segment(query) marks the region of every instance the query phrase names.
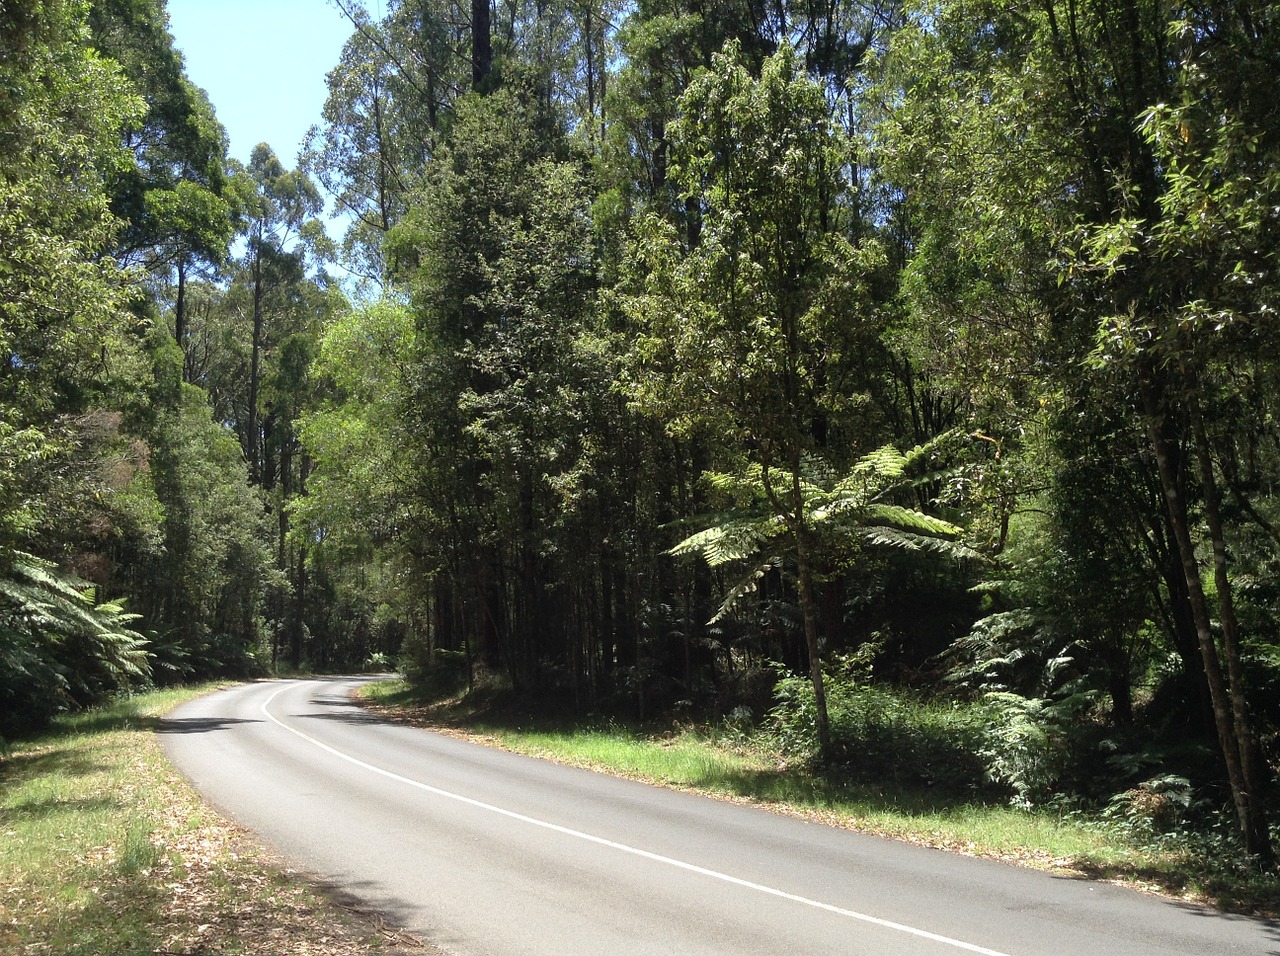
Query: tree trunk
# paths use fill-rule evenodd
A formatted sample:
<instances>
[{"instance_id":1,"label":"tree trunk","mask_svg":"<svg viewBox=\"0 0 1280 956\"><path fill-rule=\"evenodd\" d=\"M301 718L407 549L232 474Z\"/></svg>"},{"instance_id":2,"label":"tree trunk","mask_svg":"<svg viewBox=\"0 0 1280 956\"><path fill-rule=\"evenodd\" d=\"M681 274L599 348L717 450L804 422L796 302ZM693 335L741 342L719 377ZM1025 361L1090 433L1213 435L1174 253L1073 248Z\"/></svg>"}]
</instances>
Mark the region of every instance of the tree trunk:
<instances>
[{"instance_id":1,"label":"tree trunk","mask_svg":"<svg viewBox=\"0 0 1280 956\"><path fill-rule=\"evenodd\" d=\"M1263 785L1245 692L1237 623L1233 602L1232 585L1228 574L1226 549L1220 509L1220 496L1207 437L1195 396L1189 403L1204 503L1205 517L1212 545L1222 641L1235 736L1239 754L1242 790L1234 795L1246 850L1268 866L1275 861L1263 799Z\"/></svg>"},{"instance_id":2,"label":"tree trunk","mask_svg":"<svg viewBox=\"0 0 1280 956\"><path fill-rule=\"evenodd\" d=\"M186 257L180 255L177 262L177 286L175 308L175 341L183 355L183 381L191 381L187 368L186 353L187 323L186 314L186 270L187 262Z\"/></svg>"},{"instance_id":3,"label":"tree trunk","mask_svg":"<svg viewBox=\"0 0 1280 956\"><path fill-rule=\"evenodd\" d=\"M1224 680L1193 541L1190 534L1183 476L1175 472L1169 446L1173 440L1169 432L1169 421L1155 383L1148 376L1141 384L1147 427L1155 454L1165 501L1182 565L1211 699L1217 733L1246 850L1266 861L1272 857L1268 838L1259 839L1257 825L1261 808L1257 806L1245 776L1244 743L1239 737L1233 711L1235 694Z\"/></svg>"},{"instance_id":4,"label":"tree trunk","mask_svg":"<svg viewBox=\"0 0 1280 956\"><path fill-rule=\"evenodd\" d=\"M796 538L797 574L804 621L805 640L809 658L810 676L813 689L819 741L819 756L822 763L826 764L832 756L832 745L829 719L818 637L817 610L813 593L812 576L805 533L798 528Z\"/></svg>"},{"instance_id":5,"label":"tree trunk","mask_svg":"<svg viewBox=\"0 0 1280 956\"><path fill-rule=\"evenodd\" d=\"M819 745L819 761L824 764L828 763L832 755L831 735L818 635L818 609L813 588L809 534L800 487L800 453L798 446L791 451L791 493L793 508L787 509L776 492L771 479L767 458L762 464L761 479L765 492L775 511L787 523L793 536L797 569L797 580L804 624L804 633L814 699Z\"/></svg>"},{"instance_id":6,"label":"tree trunk","mask_svg":"<svg viewBox=\"0 0 1280 956\"><path fill-rule=\"evenodd\" d=\"M264 322L263 300L264 296L261 255L261 250L256 248L253 267L253 321L246 443L246 456L248 460L251 483L261 483L261 472L259 446L258 396L260 377L262 337Z\"/></svg>"},{"instance_id":7,"label":"tree trunk","mask_svg":"<svg viewBox=\"0 0 1280 956\"><path fill-rule=\"evenodd\" d=\"M473 90L482 91L484 83L492 68L492 55L491 22L489 0L472 0L471 6L472 16L472 66Z\"/></svg>"}]
</instances>

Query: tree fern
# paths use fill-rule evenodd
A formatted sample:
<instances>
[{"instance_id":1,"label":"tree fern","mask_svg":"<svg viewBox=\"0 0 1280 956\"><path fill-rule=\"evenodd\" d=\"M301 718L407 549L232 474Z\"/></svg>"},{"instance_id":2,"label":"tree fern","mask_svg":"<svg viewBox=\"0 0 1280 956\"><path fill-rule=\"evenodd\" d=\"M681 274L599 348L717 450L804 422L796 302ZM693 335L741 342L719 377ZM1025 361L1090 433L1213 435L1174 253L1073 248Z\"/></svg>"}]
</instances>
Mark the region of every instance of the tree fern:
<instances>
[{"instance_id":1,"label":"tree fern","mask_svg":"<svg viewBox=\"0 0 1280 956\"><path fill-rule=\"evenodd\" d=\"M60 572L54 564L24 553L13 552L0 575L0 731L7 734L38 726L59 710L96 703L107 695L145 681L150 673L145 639L128 626L138 617L125 611L120 601L97 603L94 589Z\"/></svg>"},{"instance_id":2,"label":"tree fern","mask_svg":"<svg viewBox=\"0 0 1280 956\"><path fill-rule=\"evenodd\" d=\"M888 444L859 459L843 477L837 474L827 461L812 455L801 460L801 473L793 477L800 498L799 520L819 533L827 529L856 536L866 545L916 551L929 551L954 557L978 557L957 539L963 530L957 525L919 510L894 503L886 499L917 484L937 477L937 473L920 467L936 459L944 445L957 436L949 433L903 453ZM703 476L712 489L733 502L729 510L704 518L705 526L669 549L672 555L695 555L715 568L752 561L745 574L730 587L713 621L719 620L755 588L768 569L780 567L789 551L795 515L781 515L766 493L764 468L753 462L736 473L708 473Z\"/></svg>"}]
</instances>

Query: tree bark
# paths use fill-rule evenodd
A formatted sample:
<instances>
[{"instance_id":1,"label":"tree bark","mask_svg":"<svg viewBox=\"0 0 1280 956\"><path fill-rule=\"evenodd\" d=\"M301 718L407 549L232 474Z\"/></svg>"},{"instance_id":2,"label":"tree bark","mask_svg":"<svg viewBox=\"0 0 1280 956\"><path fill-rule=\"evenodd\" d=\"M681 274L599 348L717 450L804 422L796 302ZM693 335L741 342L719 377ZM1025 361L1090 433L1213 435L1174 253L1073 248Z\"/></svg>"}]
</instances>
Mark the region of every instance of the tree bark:
<instances>
[{"instance_id":1,"label":"tree bark","mask_svg":"<svg viewBox=\"0 0 1280 956\"><path fill-rule=\"evenodd\" d=\"M246 456L248 460L251 482L256 484L261 482L261 470L259 448L258 398L261 362L261 350L264 321L264 297L261 252L259 247L254 253L253 274L253 321L246 443Z\"/></svg>"},{"instance_id":2,"label":"tree bark","mask_svg":"<svg viewBox=\"0 0 1280 956\"><path fill-rule=\"evenodd\" d=\"M492 69L492 54L491 21L489 0L472 0L471 6L472 18L472 67L473 89L482 92L485 81Z\"/></svg>"},{"instance_id":3,"label":"tree bark","mask_svg":"<svg viewBox=\"0 0 1280 956\"><path fill-rule=\"evenodd\" d=\"M175 341L183 355L183 380L189 382L186 358L187 323L186 314L186 271L187 261L185 255L179 255L177 262L177 286L175 308Z\"/></svg>"},{"instance_id":4,"label":"tree bark","mask_svg":"<svg viewBox=\"0 0 1280 956\"><path fill-rule=\"evenodd\" d=\"M818 612L813 590L809 532L805 518L803 497L800 490L800 460L798 447L793 450L791 466L793 508L787 509L774 488L767 459L762 463L761 478L765 492L775 511L789 526L794 541L797 570L797 580L804 624L804 633L814 700L819 746L819 759L824 765L830 761L832 754L832 744L819 641Z\"/></svg>"},{"instance_id":5,"label":"tree bark","mask_svg":"<svg viewBox=\"0 0 1280 956\"><path fill-rule=\"evenodd\" d=\"M1189 403L1207 525L1214 557L1214 568L1222 641L1235 737L1238 746L1242 786L1240 793L1234 795L1246 850L1268 865L1275 861L1263 797L1263 785L1246 697L1237 622L1234 609L1232 586L1228 572L1225 539L1221 518L1220 495L1207 436L1197 402L1193 395Z\"/></svg>"}]
</instances>

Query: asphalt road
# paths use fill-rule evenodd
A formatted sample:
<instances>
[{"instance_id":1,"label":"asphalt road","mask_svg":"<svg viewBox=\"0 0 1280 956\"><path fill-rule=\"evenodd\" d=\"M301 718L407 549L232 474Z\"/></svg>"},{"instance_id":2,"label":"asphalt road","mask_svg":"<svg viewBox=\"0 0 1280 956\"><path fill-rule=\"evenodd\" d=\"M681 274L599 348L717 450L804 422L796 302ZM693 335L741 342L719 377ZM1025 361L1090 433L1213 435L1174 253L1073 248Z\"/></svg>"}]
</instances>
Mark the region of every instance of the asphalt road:
<instances>
[{"instance_id":1,"label":"asphalt road","mask_svg":"<svg viewBox=\"0 0 1280 956\"><path fill-rule=\"evenodd\" d=\"M348 699L359 678L254 683L222 691L180 707L162 726L167 754L216 808L253 830L294 864L347 891L410 931L459 956L522 956L526 954L786 956L852 954L871 956L1070 956L1280 956L1280 925L1149 898L1134 892L907 845L501 752L371 717Z\"/></svg>"}]
</instances>

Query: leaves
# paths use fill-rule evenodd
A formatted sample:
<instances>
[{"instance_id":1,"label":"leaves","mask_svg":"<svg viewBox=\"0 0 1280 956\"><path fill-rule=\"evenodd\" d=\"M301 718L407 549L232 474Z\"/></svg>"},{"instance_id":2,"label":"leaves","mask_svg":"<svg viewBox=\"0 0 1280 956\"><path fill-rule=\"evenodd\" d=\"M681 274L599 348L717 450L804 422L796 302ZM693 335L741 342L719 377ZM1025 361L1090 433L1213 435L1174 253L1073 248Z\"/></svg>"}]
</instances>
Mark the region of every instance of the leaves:
<instances>
[{"instance_id":1,"label":"leaves","mask_svg":"<svg viewBox=\"0 0 1280 956\"><path fill-rule=\"evenodd\" d=\"M14 553L0 575L0 699L3 703L0 732L6 735L40 724L58 710L100 702L108 693L125 689L144 680L151 674L144 638L128 627L138 616L126 613L121 602L96 603L93 589L71 579L50 562L22 553Z\"/></svg>"},{"instance_id":2,"label":"leaves","mask_svg":"<svg viewBox=\"0 0 1280 956\"><path fill-rule=\"evenodd\" d=\"M702 520L709 526L683 539L669 550L671 555L695 555L714 568L742 562L757 555L764 555L737 584L732 586L713 621L725 616L768 570L782 566L775 552L794 556L797 534L833 535L852 534L866 545L913 551L930 551L954 558L979 558L976 552L953 539L964 530L955 524L913 508L885 500L923 477L907 478L907 472L917 463L928 459L955 436L949 434L904 455L887 445L858 459L845 476L837 477L821 459L805 458L803 475L796 483L801 497L797 509L781 515L768 493L764 468L753 464L734 474L710 472L703 476L710 486L736 503L735 509Z\"/></svg>"}]
</instances>

